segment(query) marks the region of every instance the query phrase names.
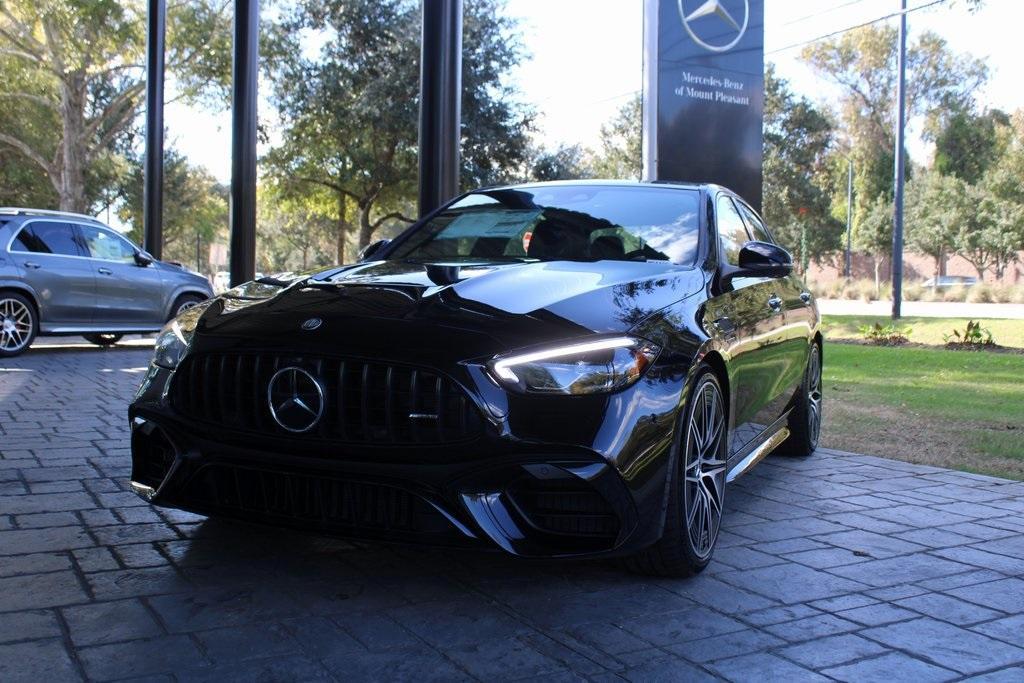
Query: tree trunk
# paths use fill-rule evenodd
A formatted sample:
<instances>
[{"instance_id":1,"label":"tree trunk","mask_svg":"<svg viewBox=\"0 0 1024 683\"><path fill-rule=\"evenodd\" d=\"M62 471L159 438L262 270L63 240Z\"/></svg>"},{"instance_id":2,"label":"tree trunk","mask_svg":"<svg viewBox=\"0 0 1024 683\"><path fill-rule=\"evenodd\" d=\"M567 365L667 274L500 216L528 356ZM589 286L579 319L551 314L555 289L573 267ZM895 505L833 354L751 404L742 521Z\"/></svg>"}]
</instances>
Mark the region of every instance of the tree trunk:
<instances>
[{"instance_id":1,"label":"tree trunk","mask_svg":"<svg viewBox=\"0 0 1024 683\"><path fill-rule=\"evenodd\" d=\"M359 250L365 248L370 242L374 228L371 223L370 216L372 205L371 203L361 204L359 219L360 223L359 242Z\"/></svg>"},{"instance_id":2,"label":"tree trunk","mask_svg":"<svg viewBox=\"0 0 1024 683\"><path fill-rule=\"evenodd\" d=\"M85 105L86 91L84 74L74 73L60 83L61 104L60 109L63 127L63 133L61 153L60 184L57 188L61 210L82 213L87 210L85 199L85 147L87 143L85 139Z\"/></svg>"},{"instance_id":3,"label":"tree trunk","mask_svg":"<svg viewBox=\"0 0 1024 683\"><path fill-rule=\"evenodd\" d=\"M339 191L338 194L338 221L336 235L336 264L341 265L345 263L347 238L349 227L346 216L347 214L347 198L345 194Z\"/></svg>"},{"instance_id":4,"label":"tree trunk","mask_svg":"<svg viewBox=\"0 0 1024 683\"><path fill-rule=\"evenodd\" d=\"M876 300L880 295L880 271L881 259L877 256L873 256L874 270L875 292Z\"/></svg>"}]
</instances>

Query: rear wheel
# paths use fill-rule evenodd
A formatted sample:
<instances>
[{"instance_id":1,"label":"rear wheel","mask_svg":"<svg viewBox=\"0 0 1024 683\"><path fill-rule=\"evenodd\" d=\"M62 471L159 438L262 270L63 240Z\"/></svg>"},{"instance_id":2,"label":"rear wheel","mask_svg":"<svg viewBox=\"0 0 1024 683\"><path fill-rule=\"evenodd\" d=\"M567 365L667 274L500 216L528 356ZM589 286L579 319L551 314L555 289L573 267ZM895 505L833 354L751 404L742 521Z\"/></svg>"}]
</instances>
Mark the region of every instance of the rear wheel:
<instances>
[{"instance_id":1,"label":"rear wheel","mask_svg":"<svg viewBox=\"0 0 1024 683\"><path fill-rule=\"evenodd\" d=\"M38 324L34 307L30 301L22 295L14 292L0 292L0 357L12 357L18 355L28 349L37 334Z\"/></svg>"},{"instance_id":2,"label":"rear wheel","mask_svg":"<svg viewBox=\"0 0 1024 683\"><path fill-rule=\"evenodd\" d=\"M98 333L96 334L87 334L83 336L86 340L96 345L103 346L112 346L125 336L123 334L109 333Z\"/></svg>"},{"instance_id":3,"label":"rear wheel","mask_svg":"<svg viewBox=\"0 0 1024 683\"><path fill-rule=\"evenodd\" d=\"M785 455L802 456L810 455L817 447L820 435L823 403L821 350L819 344L813 343L811 348L805 373L796 403L789 416L788 425L790 432L789 438L779 446L778 452Z\"/></svg>"},{"instance_id":4,"label":"rear wheel","mask_svg":"<svg viewBox=\"0 0 1024 683\"><path fill-rule=\"evenodd\" d=\"M699 369L677 431L674 462L663 536L655 545L626 560L627 567L636 572L661 576L685 577L702 571L710 561L716 544L723 511L726 472L727 424L723 392L714 372L705 364Z\"/></svg>"}]
</instances>

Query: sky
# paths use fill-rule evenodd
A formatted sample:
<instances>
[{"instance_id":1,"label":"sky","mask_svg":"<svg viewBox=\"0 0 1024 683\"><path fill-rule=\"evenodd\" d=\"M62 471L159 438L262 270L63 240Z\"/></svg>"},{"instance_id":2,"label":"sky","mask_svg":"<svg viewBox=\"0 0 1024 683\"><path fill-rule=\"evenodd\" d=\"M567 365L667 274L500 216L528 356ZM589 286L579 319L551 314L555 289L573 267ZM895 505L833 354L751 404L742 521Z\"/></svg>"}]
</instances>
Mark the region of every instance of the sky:
<instances>
[{"instance_id":1,"label":"sky","mask_svg":"<svg viewBox=\"0 0 1024 683\"><path fill-rule=\"evenodd\" d=\"M507 79L520 89L522 101L533 106L538 113L536 139L545 145L574 144L597 147L600 129L642 86L642 39L643 0L508 0L507 13L519 19L523 42L528 57ZM977 98L982 105L1011 111L1024 107L1024 60L1020 55L1020 27L1024 20L1024 0L986 0L979 11L971 13L965 0L947 0L936 6L908 13L908 40L926 29L940 34L956 52L967 52L986 61L990 71L989 81ZM834 87L821 79L799 60L800 48L791 46L899 11L899 0L765 0L765 61L775 63L779 75L788 80L795 91L823 104L836 94ZM228 113L203 111L177 103L168 106L165 115L169 141L195 164L205 167L223 183L230 179L230 119ZM926 161L929 149L916 138L913 125L907 147L918 162ZM926 4L932 0L908 0L909 9Z\"/></svg>"}]
</instances>

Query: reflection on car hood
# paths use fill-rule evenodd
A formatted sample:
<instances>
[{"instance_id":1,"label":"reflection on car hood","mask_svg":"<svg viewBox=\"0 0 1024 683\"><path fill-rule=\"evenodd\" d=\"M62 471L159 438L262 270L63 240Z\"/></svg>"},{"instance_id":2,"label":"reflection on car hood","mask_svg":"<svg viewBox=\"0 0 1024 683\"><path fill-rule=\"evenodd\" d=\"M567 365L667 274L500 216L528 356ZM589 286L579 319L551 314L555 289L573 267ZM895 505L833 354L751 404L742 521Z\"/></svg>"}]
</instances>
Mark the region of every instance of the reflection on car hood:
<instances>
[{"instance_id":1,"label":"reflection on car hood","mask_svg":"<svg viewBox=\"0 0 1024 683\"><path fill-rule=\"evenodd\" d=\"M200 326L200 334L267 340L280 337L299 341L302 322L314 316L323 320L321 335L332 329L336 343L358 336L376 337L381 344L427 342L443 343L458 331L462 343L472 333L492 353L496 345L511 348L592 333L624 332L660 309L702 289L703 272L665 262L634 262L620 261L463 264L443 267L396 261L381 261L342 267L286 286L254 285L244 289L247 298L225 296L208 310ZM448 279L437 277L439 267Z\"/></svg>"}]
</instances>

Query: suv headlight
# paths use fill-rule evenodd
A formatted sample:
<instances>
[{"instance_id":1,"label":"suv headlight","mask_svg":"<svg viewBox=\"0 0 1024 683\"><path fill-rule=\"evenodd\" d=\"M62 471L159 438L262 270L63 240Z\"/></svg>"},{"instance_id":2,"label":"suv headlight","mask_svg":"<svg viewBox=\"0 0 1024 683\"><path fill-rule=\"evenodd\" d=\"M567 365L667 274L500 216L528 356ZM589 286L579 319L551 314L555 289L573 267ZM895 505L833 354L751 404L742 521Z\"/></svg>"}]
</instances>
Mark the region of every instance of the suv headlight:
<instances>
[{"instance_id":1,"label":"suv headlight","mask_svg":"<svg viewBox=\"0 0 1024 683\"><path fill-rule=\"evenodd\" d=\"M214 299L209 299L188 309L166 324L156 339L153 363L158 366L173 370L177 367L187 350L191 341L200 318Z\"/></svg>"},{"instance_id":2,"label":"suv headlight","mask_svg":"<svg viewBox=\"0 0 1024 683\"><path fill-rule=\"evenodd\" d=\"M491 374L502 387L522 393L569 395L604 393L613 392L627 387L636 382L658 355L660 348L651 342L637 337L621 336L566 344L530 352L502 356L494 359L488 364Z\"/></svg>"}]
</instances>

